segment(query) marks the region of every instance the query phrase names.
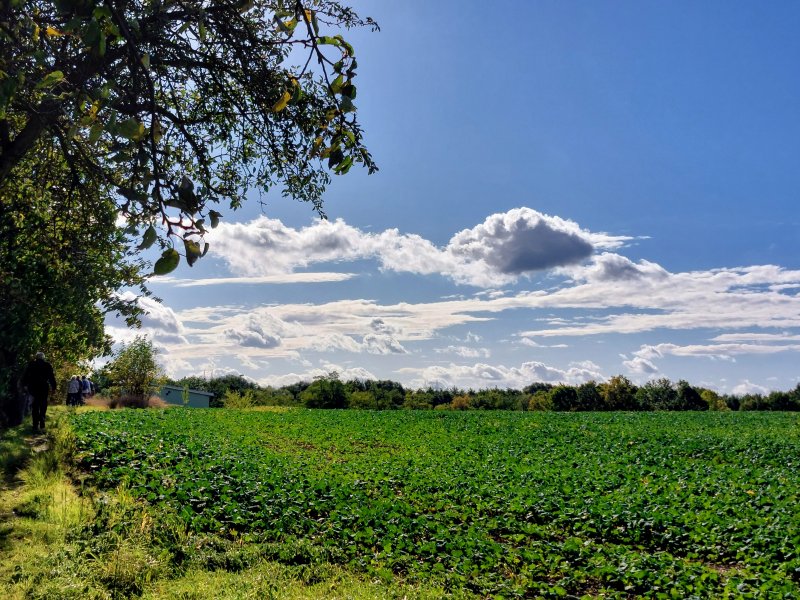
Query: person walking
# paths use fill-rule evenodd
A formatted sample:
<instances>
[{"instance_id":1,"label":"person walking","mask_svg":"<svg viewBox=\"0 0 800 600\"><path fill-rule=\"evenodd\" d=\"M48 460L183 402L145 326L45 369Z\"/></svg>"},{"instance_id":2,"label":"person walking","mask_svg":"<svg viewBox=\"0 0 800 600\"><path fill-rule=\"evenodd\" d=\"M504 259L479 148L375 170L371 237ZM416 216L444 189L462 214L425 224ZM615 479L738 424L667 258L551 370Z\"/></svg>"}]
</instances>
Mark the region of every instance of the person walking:
<instances>
[{"instance_id":1,"label":"person walking","mask_svg":"<svg viewBox=\"0 0 800 600\"><path fill-rule=\"evenodd\" d=\"M84 376L83 374L81 382L81 390L80 405L84 405L86 401L92 394L92 383L85 374Z\"/></svg>"},{"instance_id":2,"label":"person walking","mask_svg":"<svg viewBox=\"0 0 800 600\"><path fill-rule=\"evenodd\" d=\"M68 384L67 392L67 406L77 406L80 404L81 388L81 380L77 375L73 375Z\"/></svg>"},{"instance_id":3,"label":"person walking","mask_svg":"<svg viewBox=\"0 0 800 600\"><path fill-rule=\"evenodd\" d=\"M44 352L38 352L35 359L29 363L23 376L22 384L33 397L32 408L33 432L44 431L47 405L48 391L55 391L57 386L52 365L45 360Z\"/></svg>"}]
</instances>

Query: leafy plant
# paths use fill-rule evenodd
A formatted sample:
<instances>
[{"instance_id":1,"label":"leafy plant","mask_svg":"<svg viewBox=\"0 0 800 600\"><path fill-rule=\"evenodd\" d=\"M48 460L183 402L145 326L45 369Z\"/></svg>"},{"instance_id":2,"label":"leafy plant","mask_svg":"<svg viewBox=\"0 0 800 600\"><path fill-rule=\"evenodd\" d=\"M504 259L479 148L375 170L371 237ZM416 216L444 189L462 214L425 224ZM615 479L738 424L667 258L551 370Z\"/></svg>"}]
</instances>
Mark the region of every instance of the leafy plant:
<instances>
[{"instance_id":1,"label":"leafy plant","mask_svg":"<svg viewBox=\"0 0 800 600\"><path fill-rule=\"evenodd\" d=\"M591 595L609 597L794 597L798 595L800 482L796 475L796 458L800 452L800 424L794 415L767 413L580 413L304 411L268 412L166 410L117 413L86 413L73 416L79 463L101 487L126 486L134 496L179 515L191 532L208 532L261 544L275 559L291 564L334 561L383 579L399 574L412 580L440 581L450 590L467 590L479 595L551 597Z\"/></svg>"}]
</instances>

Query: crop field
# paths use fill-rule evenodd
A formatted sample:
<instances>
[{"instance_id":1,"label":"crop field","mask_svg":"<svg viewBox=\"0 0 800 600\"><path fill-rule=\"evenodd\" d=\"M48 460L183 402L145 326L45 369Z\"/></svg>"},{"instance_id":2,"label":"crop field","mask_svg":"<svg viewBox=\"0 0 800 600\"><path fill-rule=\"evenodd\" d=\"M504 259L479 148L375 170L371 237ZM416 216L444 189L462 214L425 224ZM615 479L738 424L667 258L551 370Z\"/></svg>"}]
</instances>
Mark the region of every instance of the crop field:
<instances>
[{"instance_id":1,"label":"crop field","mask_svg":"<svg viewBox=\"0 0 800 600\"><path fill-rule=\"evenodd\" d=\"M784 413L541 413L402 411L384 412L291 410L284 412L173 409L167 410L91 412L73 416L80 465L101 489L125 484L133 495L178 515L189 529L284 549L286 558L336 563L384 580L437 581L447 590L502 597L800 598L800 416Z\"/></svg>"}]
</instances>

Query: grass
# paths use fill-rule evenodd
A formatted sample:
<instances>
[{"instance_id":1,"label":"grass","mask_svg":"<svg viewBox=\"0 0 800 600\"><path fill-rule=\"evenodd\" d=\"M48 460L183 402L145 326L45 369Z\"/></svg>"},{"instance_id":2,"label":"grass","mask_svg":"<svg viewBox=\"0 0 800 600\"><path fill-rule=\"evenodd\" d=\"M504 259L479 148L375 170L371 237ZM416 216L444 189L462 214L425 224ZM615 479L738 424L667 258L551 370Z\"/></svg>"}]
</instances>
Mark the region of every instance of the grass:
<instances>
[{"instance_id":1,"label":"grass","mask_svg":"<svg viewBox=\"0 0 800 600\"><path fill-rule=\"evenodd\" d=\"M0 598L11 600L31 599L90 599L143 598L150 600L173 599L338 599L369 600L398 598L423 600L446 597L444 591L432 586L415 586L396 581L389 584L328 564L284 564L268 559L268 550L256 544L239 542L189 532L180 518L161 509L155 510L140 502L123 486L106 493L83 487L76 473L70 472L75 440L64 416L71 409L55 408L48 419L48 435L31 436L29 425L0 432L0 465L3 477L0 493ZM77 411L93 410L85 406Z\"/></svg>"}]
</instances>

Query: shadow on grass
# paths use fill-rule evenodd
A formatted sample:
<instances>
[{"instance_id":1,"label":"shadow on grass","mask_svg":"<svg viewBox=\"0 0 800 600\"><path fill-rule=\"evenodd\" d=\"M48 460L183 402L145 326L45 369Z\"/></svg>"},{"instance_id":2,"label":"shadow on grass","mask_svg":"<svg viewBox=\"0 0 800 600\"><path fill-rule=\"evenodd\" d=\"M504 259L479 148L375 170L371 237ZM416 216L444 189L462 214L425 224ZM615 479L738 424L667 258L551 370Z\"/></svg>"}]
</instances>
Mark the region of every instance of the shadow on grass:
<instances>
[{"instance_id":1,"label":"shadow on grass","mask_svg":"<svg viewBox=\"0 0 800 600\"><path fill-rule=\"evenodd\" d=\"M6 429L0 432L0 484L5 489L9 489L19 484L16 480L17 473L26 465L33 452L32 448L48 442L45 434L33 435L30 425L22 425L17 427Z\"/></svg>"}]
</instances>

